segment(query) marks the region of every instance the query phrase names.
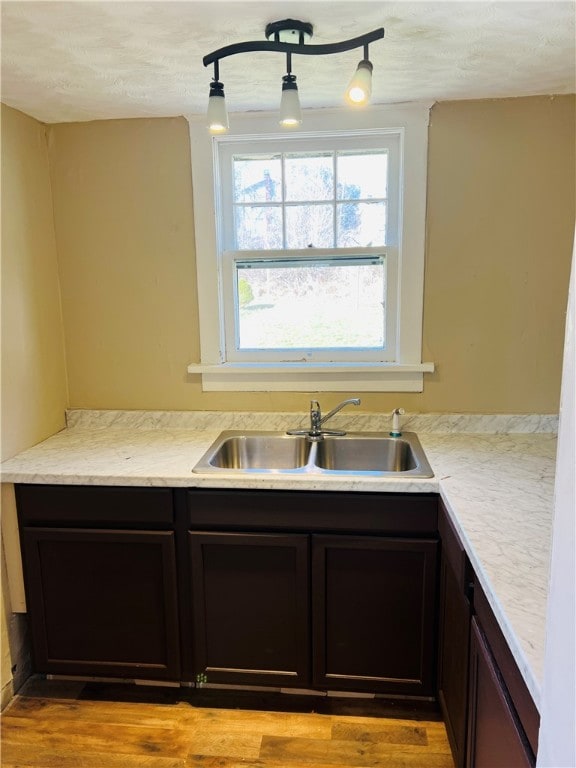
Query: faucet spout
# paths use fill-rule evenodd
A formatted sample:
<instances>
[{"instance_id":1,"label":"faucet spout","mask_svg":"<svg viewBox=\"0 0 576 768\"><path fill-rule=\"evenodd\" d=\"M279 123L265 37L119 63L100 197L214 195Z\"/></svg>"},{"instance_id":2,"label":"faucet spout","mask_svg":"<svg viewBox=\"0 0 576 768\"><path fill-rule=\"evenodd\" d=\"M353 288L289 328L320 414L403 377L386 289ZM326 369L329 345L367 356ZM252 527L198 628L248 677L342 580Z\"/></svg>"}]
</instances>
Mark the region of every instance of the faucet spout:
<instances>
[{"instance_id":1,"label":"faucet spout","mask_svg":"<svg viewBox=\"0 0 576 768\"><path fill-rule=\"evenodd\" d=\"M334 408L320 420L320 426L324 423L347 405L353 405L357 406L360 405L361 401L359 398L351 398L346 400L345 400L339 404Z\"/></svg>"}]
</instances>

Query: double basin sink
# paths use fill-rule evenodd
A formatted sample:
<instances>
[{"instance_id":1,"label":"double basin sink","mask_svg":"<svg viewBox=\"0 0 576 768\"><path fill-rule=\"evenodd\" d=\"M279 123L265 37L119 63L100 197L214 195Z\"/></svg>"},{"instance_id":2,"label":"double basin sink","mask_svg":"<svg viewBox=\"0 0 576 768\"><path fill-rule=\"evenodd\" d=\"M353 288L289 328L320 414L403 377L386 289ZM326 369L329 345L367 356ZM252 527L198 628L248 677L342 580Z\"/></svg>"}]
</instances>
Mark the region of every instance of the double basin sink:
<instances>
[{"instance_id":1,"label":"double basin sink","mask_svg":"<svg viewBox=\"0 0 576 768\"><path fill-rule=\"evenodd\" d=\"M400 437L392 437L387 433L348 433L343 436L326 436L316 442L305 436L288 435L284 432L226 431L221 433L194 468L195 473L223 473L246 474L251 473L345 475L359 475L425 478L433 477L433 472L415 433L406 432Z\"/></svg>"}]
</instances>

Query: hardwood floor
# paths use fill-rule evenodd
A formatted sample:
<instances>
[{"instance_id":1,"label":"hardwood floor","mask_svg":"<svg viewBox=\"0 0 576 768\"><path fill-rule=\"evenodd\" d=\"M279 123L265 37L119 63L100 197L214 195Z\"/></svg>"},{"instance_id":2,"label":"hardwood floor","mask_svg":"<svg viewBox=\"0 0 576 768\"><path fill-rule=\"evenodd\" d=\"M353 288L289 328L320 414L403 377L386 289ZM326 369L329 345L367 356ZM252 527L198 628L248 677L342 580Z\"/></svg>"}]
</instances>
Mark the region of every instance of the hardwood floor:
<instances>
[{"instance_id":1,"label":"hardwood floor","mask_svg":"<svg viewBox=\"0 0 576 768\"><path fill-rule=\"evenodd\" d=\"M32 677L2 715L1 768L277 768L375 768L454 768L444 726L432 706L428 712L381 700L207 690L150 687L116 684L51 681Z\"/></svg>"}]
</instances>

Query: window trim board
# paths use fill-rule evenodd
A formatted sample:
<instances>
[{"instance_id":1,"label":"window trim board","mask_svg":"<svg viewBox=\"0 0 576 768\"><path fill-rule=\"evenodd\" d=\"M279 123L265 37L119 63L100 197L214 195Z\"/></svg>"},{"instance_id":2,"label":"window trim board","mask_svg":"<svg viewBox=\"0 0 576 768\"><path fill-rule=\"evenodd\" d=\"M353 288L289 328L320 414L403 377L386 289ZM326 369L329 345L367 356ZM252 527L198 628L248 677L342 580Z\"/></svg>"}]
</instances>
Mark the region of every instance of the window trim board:
<instances>
[{"instance_id":1,"label":"window trim board","mask_svg":"<svg viewBox=\"0 0 576 768\"><path fill-rule=\"evenodd\" d=\"M373 108L361 113L344 110L306 110L306 123L309 133L326 132L326 127L337 121L341 130L400 130L402 174L402 191L408 201L409 212L400 222L401 265L400 274L410 271L410 281L400 277L398 287L397 336L398 354L396 364L383 364L379 372L366 379L366 368L358 365L342 366L338 363L330 364L332 373L323 372L315 383L326 391L344 391L352 388L361 391L423 391L422 374L434 370L433 363L421 363L424 269L427 151L427 135L431 103L412 103ZM193 180L201 362L188 365L189 374L202 374L204 391L226 391L236 389L247 391L308 391L313 382L297 379L313 371L308 363L303 370L287 372L282 366L269 365L276 373L258 373L252 388L246 373L234 376L229 373L235 367L225 362L224 326L219 323L224 311L221 302L222 267L216 257L218 230L223 220L213 190L219 179L218 163L212 151L213 137L207 132L204 116L189 116ZM243 115L231 114L231 126L234 133L244 138L274 131L282 138L275 115L260 113ZM410 379L399 378L399 373L406 364L418 367L418 371L401 373ZM402 315L410 305L410 322L403 321ZM349 378L346 387L340 379L347 374ZM276 377L273 381L264 382L263 377ZM250 375L257 375L253 367Z\"/></svg>"}]
</instances>

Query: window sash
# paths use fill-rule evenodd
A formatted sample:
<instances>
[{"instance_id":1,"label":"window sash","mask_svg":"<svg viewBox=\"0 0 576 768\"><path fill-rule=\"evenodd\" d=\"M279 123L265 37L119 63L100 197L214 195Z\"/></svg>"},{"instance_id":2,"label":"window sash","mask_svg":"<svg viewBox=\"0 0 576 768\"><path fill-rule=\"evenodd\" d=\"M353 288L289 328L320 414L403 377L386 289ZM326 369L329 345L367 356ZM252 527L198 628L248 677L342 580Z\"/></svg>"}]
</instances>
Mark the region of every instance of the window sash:
<instances>
[{"instance_id":1,"label":"window sash","mask_svg":"<svg viewBox=\"0 0 576 768\"><path fill-rule=\"evenodd\" d=\"M244 227L244 217L251 221L251 211L274 214L276 221L275 239L279 241L273 247L292 249L296 247L293 241L293 226L289 226L292 210L322 208L331 219L331 242L315 242L313 246L344 247L342 240L345 236L341 217L348 205L359 206L366 211L371 206L381 208L382 230L387 233L389 222L389 179L391 171L397 173L397 163L390 163L391 150L387 145L375 148L359 147L352 149L333 148L313 151L286 151L278 153L231 153L231 159L233 192L232 197L233 241L229 246L239 250L247 250L251 245L243 245L239 236ZM310 187L302 189L290 169L290 163L293 159L312 163L316 160L329 161L323 165L324 175L317 176L309 165L312 175L310 181L321 183L316 195L309 195ZM355 177L346 163L347 158L365 162L373 158L369 168L370 178L366 186L366 178L362 178L362 165L357 169ZM374 190L374 168L375 158L383 161L381 170L384 177L378 179ZM363 185L356 197L344 194L350 190L350 185L359 182ZM255 163L256 176L246 178L247 165ZM386 239L380 240L374 232L372 238L374 245L383 246ZM259 174L268 169L268 180ZM248 185L238 189L238 181ZM396 190L397 184L392 183L392 188Z\"/></svg>"},{"instance_id":2,"label":"window sash","mask_svg":"<svg viewBox=\"0 0 576 768\"><path fill-rule=\"evenodd\" d=\"M234 200L234 157L257 159L278 155L282 158L300 154L316 153L320 155L328 150L336 156L353 153L369 153L374 150L386 150L388 183L386 197L355 200L351 202L384 202L386 206L386 242L379 245L399 245L400 221L399 211L401 160L401 133L397 130L386 130L376 131L371 129L343 134L325 134L321 137L308 135L292 136L280 139L276 136L219 137L215 145L218 156L216 162L217 180L220 191L221 213L218 234L218 239L222 250L237 250L236 235L236 210L260 206L278 207L283 211L290 206L301 205L308 201L286 200L284 195L277 201L242 202ZM331 198L309 201L313 205L336 205L346 202L338 198L335 188ZM283 221L282 239L285 244L285 222ZM334 229L338 225L334 215Z\"/></svg>"},{"instance_id":3,"label":"window sash","mask_svg":"<svg viewBox=\"0 0 576 768\"><path fill-rule=\"evenodd\" d=\"M390 247L384 247L368 249L314 249L314 255L307 249L296 251L226 251L222 256L222 294L233 299L223 302L224 324L224 345L225 359L230 362L390 362L397 360L398 267L398 249ZM238 265L263 264L288 267L297 264L304 266L322 263L338 265L366 263L377 263L384 262L386 288L384 322L385 348L347 347L313 348L243 349L239 348L237 271Z\"/></svg>"}]
</instances>

